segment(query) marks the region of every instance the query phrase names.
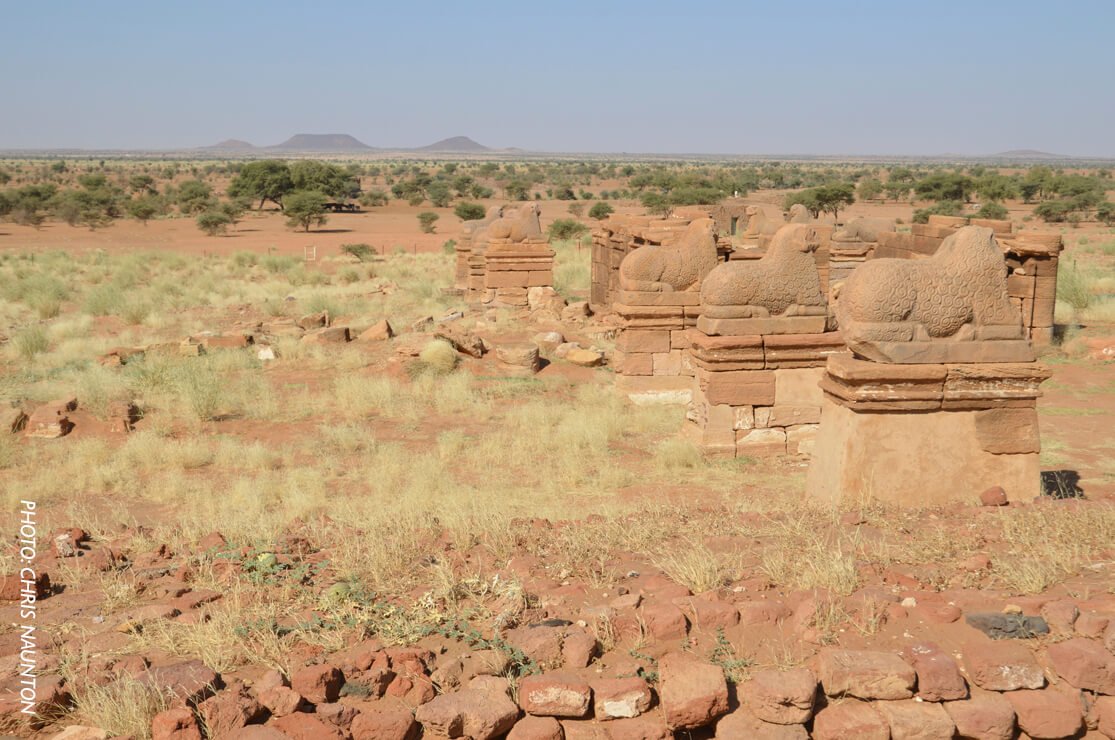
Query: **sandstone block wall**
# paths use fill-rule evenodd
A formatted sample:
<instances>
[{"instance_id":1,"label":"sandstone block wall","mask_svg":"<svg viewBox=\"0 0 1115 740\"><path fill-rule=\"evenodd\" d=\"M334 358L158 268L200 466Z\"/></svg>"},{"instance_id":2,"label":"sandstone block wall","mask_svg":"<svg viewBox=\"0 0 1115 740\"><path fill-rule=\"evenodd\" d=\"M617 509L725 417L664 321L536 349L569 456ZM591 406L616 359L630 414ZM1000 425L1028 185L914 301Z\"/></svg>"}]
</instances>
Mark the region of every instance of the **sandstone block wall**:
<instances>
[{"instance_id":1,"label":"sandstone block wall","mask_svg":"<svg viewBox=\"0 0 1115 740\"><path fill-rule=\"evenodd\" d=\"M491 239L484 254L470 254L468 259L467 298L468 303L482 306L522 308L528 306L527 293L531 287L552 287L554 254L545 238L536 238L523 242L513 242L507 239Z\"/></svg>"},{"instance_id":2,"label":"sandstone block wall","mask_svg":"<svg viewBox=\"0 0 1115 740\"><path fill-rule=\"evenodd\" d=\"M692 394L687 410L684 434L695 442L706 455L713 457L769 456L810 453L820 424L823 395L819 384L828 356L846 351L839 333L753 335L749 336L709 336L698 330L689 331L688 364L693 375Z\"/></svg>"}]
</instances>

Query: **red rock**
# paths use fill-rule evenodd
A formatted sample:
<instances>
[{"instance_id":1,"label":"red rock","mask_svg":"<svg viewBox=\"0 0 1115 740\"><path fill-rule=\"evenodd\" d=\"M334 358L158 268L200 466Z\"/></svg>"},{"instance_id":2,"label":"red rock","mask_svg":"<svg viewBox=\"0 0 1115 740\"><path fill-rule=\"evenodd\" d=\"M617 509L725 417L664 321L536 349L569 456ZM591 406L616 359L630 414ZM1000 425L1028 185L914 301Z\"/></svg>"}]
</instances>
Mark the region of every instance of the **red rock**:
<instances>
[{"instance_id":1,"label":"red rock","mask_svg":"<svg viewBox=\"0 0 1115 740\"><path fill-rule=\"evenodd\" d=\"M952 604L942 604L938 605L927 605L924 609L920 610L930 621L937 623L946 624L956 622L962 615L961 610L956 606Z\"/></svg>"},{"instance_id":2,"label":"red rock","mask_svg":"<svg viewBox=\"0 0 1115 740\"><path fill-rule=\"evenodd\" d=\"M264 689L258 692L257 696L261 704L266 707L275 717L284 716L299 711L304 701L302 696L292 689L281 685Z\"/></svg>"},{"instance_id":3,"label":"red rock","mask_svg":"<svg viewBox=\"0 0 1115 740\"><path fill-rule=\"evenodd\" d=\"M197 544L197 549L202 552L210 550L222 550L227 547L227 541L220 532L214 531L202 538Z\"/></svg>"},{"instance_id":4,"label":"red rock","mask_svg":"<svg viewBox=\"0 0 1115 740\"><path fill-rule=\"evenodd\" d=\"M406 675L400 674L395 676L385 691L385 695L401 699L412 706L417 706L425 703L432 699L436 694L432 681L424 675L410 673Z\"/></svg>"},{"instance_id":5,"label":"red rock","mask_svg":"<svg viewBox=\"0 0 1115 740\"><path fill-rule=\"evenodd\" d=\"M979 693L966 700L945 702L943 706L955 724L960 737L976 740L1013 740L1015 733L1015 712L1010 703L1000 693Z\"/></svg>"},{"instance_id":6,"label":"red rock","mask_svg":"<svg viewBox=\"0 0 1115 740\"><path fill-rule=\"evenodd\" d=\"M222 691L200 703L198 709L210 734L218 736L226 735L255 722L263 720L266 716L266 709L238 685L227 690Z\"/></svg>"},{"instance_id":7,"label":"red rock","mask_svg":"<svg viewBox=\"0 0 1115 740\"><path fill-rule=\"evenodd\" d=\"M46 438L57 438L65 436L73 429L74 425L68 414L78 408L76 399L50 401L34 410L29 416L24 426L24 434L29 437Z\"/></svg>"},{"instance_id":8,"label":"red rock","mask_svg":"<svg viewBox=\"0 0 1115 740\"><path fill-rule=\"evenodd\" d=\"M562 654L566 669L580 669L588 666L597 653L598 647L596 638L586 632L578 630L571 632L564 637L562 648Z\"/></svg>"},{"instance_id":9,"label":"red rock","mask_svg":"<svg viewBox=\"0 0 1115 740\"><path fill-rule=\"evenodd\" d=\"M509 697L511 693L511 686L507 678L500 676L480 675L472 678L468 684L468 688L504 694Z\"/></svg>"},{"instance_id":10,"label":"red rock","mask_svg":"<svg viewBox=\"0 0 1115 740\"><path fill-rule=\"evenodd\" d=\"M684 614L678 607L668 603L655 603L653 604L644 604L641 609L642 618L648 632L654 639L663 641L684 639L688 632L688 623Z\"/></svg>"},{"instance_id":11,"label":"red rock","mask_svg":"<svg viewBox=\"0 0 1115 740\"><path fill-rule=\"evenodd\" d=\"M1112 619L1105 630L1103 636L1103 642L1106 649L1111 652L1115 653L1115 619Z\"/></svg>"},{"instance_id":12,"label":"red rock","mask_svg":"<svg viewBox=\"0 0 1115 740\"><path fill-rule=\"evenodd\" d=\"M604 736L609 740L674 740L675 735L667 728L663 719L659 713L652 713L635 718L612 720L604 724ZM574 736L568 731L568 725L566 725L566 740L575 740Z\"/></svg>"},{"instance_id":13,"label":"red rock","mask_svg":"<svg viewBox=\"0 0 1115 740\"><path fill-rule=\"evenodd\" d=\"M540 627L521 627L508 631L505 639L512 646L518 649L534 662L545 668L555 668L563 664L564 658L562 651L564 628L558 627Z\"/></svg>"},{"instance_id":14,"label":"red rock","mask_svg":"<svg viewBox=\"0 0 1115 740\"><path fill-rule=\"evenodd\" d=\"M1020 689L1040 689L1045 683L1044 673L1029 650L1025 645L1006 640L970 643L963 651L963 661L969 679L978 686L987 690L1002 691L1012 691Z\"/></svg>"},{"instance_id":15,"label":"red rock","mask_svg":"<svg viewBox=\"0 0 1115 740\"><path fill-rule=\"evenodd\" d=\"M731 713L723 717L717 722L715 740L735 740L739 739L756 740L808 740L809 734L802 724L781 724L766 722L754 715L747 706L741 706Z\"/></svg>"},{"instance_id":16,"label":"red rock","mask_svg":"<svg viewBox=\"0 0 1115 740\"><path fill-rule=\"evenodd\" d=\"M1082 638L1074 638L1050 646L1047 651L1047 657L1053 670L1072 685L1077 688L1107 695L1115 695L1115 657L1101 646L1098 642Z\"/></svg>"},{"instance_id":17,"label":"red rock","mask_svg":"<svg viewBox=\"0 0 1115 740\"><path fill-rule=\"evenodd\" d=\"M1105 614L1099 614L1092 612L1086 612L1079 615L1074 625L1075 631L1079 636L1091 638L1101 639L1111 620L1110 616Z\"/></svg>"},{"instance_id":18,"label":"red rock","mask_svg":"<svg viewBox=\"0 0 1115 740\"><path fill-rule=\"evenodd\" d=\"M681 599L677 604L689 618L693 628L712 633L722 629L729 629L737 625L740 620L739 610L732 604L709 596L698 596Z\"/></svg>"},{"instance_id":19,"label":"red rock","mask_svg":"<svg viewBox=\"0 0 1115 740\"><path fill-rule=\"evenodd\" d=\"M738 685L737 692L740 700L758 719L768 723L788 725L805 723L812 717L817 687L817 679L807 668L794 668L786 671L771 669L755 671L750 679Z\"/></svg>"},{"instance_id":20,"label":"red rock","mask_svg":"<svg viewBox=\"0 0 1115 740\"><path fill-rule=\"evenodd\" d=\"M762 600L745 602L736 605L740 615L740 624L748 625L779 624L792 616L792 612L786 605L779 602Z\"/></svg>"},{"instance_id":21,"label":"red rock","mask_svg":"<svg viewBox=\"0 0 1115 740\"><path fill-rule=\"evenodd\" d=\"M507 735L507 740L563 740L564 734L561 724L554 717L526 716L519 720Z\"/></svg>"},{"instance_id":22,"label":"red rock","mask_svg":"<svg viewBox=\"0 0 1115 740\"><path fill-rule=\"evenodd\" d=\"M728 711L728 695L726 679L723 670L718 666L698 659L686 653L669 653L659 661L659 696L668 728L676 730L693 729L710 724Z\"/></svg>"},{"instance_id":23,"label":"red rock","mask_svg":"<svg viewBox=\"0 0 1115 740\"><path fill-rule=\"evenodd\" d=\"M453 738L469 736L475 740L488 740L509 731L519 716L519 708L505 695L471 689L466 689L450 694L442 694L417 709L415 717L425 730L436 737L438 733Z\"/></svg>"},{"instance_id":24,"label":"red rock","mask_svg":"<svg viewBox=\"0 0 1115 740\"><path fill-rule=\"evenodd\" d=\"M1025 733L1036 740L1071 737L1083 728L1083 713L1082 704L1078 692L1071 693L1054 689L1044 690L1023 690L1008 692L1005 696L1014 709L1019 727Z\"/></svg>"},{"instance_id":25,"label":"red rock","mask_svg":"<svg viewBox=\"0 0 1115 740\"><path fill-rule=\"evenodd\" d=\"M202 735L198 724L193 712L186 708L177 708L161 712L153 717L151 726L152 740L202 740Z\"/></svg>"},{"instance_id":26,"label":"red rock","mask_svg":"<svg viewBox=\"0 0 1115 740\"><path fill-rule=\"evenodd\" d=\"M348 731L359 710L345 704L337 703L325 703L316 705L314 709L314 713L318 718L337 726Z\"/></svg>"},{"instance_id":27,"label":"red rock","mask_svg":"<svg viewBox=\"0 0 1115 740\"><path fill-rule=\"evenodd\" d=\"M391 702L375 702L361 705L359 714L353 719L350 729L353 740L412 740L419 735L419 724L415 721L412 711L404 705Z\"/></svg>"},{"instance_id":28,"label":"red rock","mask_svg":"<svg viewBox=\"0 0 1115 740\"><path fill-rule=\"evenodd\" d=\"M0 577L0 601L20 601L22 597L23 579L18 572L13 574ZM51 589L49 574L43 571L37 571L33 587L38 600L49 595Z\"/></svg>"},{"instance_id":29,"label":"red rock","mask_svg":"<svg viewBox=\"0 0 1115 740\"><path fill-rule=\"evenodd\" d=\"M190 704L194 704L211 695L223 686L220 676L198 660L192 660L165 666L149 668L137 677L138 681L166 690L180 701Z\"/></svg>"},{"instance_id":30,"label":"red rock","mask_svg":"<svg viewBox=\"0 0 1115 740\"><path fill-rule=\"evenodd\" d=\"M980 501L982 506L993 507L1004 506L1008 504L1008 498L1004 489L999 486L995 486L986 490L980 494Z\"/></svg>"},{"instance_id":31,"label":"red rock","mask_svg":"<svg viewBox=\"0 0 1115 740\"><path fill-rule=\"evenodd\" d=\"M940 738L952 738L955 732L955 724L941 704L906 700L902 701L886 701L876 702L875 706L888 722L892 740L936 740Z\"/></svg>"},{"instance_id":32,"label":"red rock","mask_svg":"<svg viewBox=\"0 0 1115 740\"><path fill-rule=\"evenodd\" d=\"M1096 697L1093 708L1097 718L1096 728L1104 737L1115 739L1115 697Z\"/></svg>"},{"instance_id":33,"label":"red rock","mask_svg":"<svg viewBox=\"0 0 1115 740\"><path fill-rule=\"evenodd\" d=\"M1080 615L1079 609L1073 601L1065 600L1050 601L1043 605L1040 611L1041 617L1045 619L1052 633L1060 635L1071 635L1074 630L1074 625Z\"/></svg>"},{"instance_id":34,"label":"red rock","mask_svg":"<svg viewBox=\"0 0 1115 740\"><path fill-rule=\"evenodd\" d=\"M584 717L588 712L592 697L592 691L588 683L574 675L553 673L528 676L520 680L518 689L519 705L526 712L532 715L575 718Z\"/></svg>"},{"instance_id":35,"label":"red rock","mask_svg":"<svg viewBox=\"0 0 1115 740\"><path fill-rule=\"evenodd\" d=\"M889 652L844 650L835 648L823 649L818 658L818 674L825 693L831 696L847 695L865 699L897 700L912 697L916 676L914 669L898 656Z\"/></svg>"},{"instance_id":36,"label":"red rock","mask_svg":"<svg viewBox=\"0 0 1115 740\"><path fill-rule=\"evenodd\" d=\"M365 342L384 341L390 339L395 336L395 332L387 320L385 318L362 332L356 337L355 341Z\"/></svg>"},{"instance_id":37,"label":"red rock","mask_svg":"<svg viewBox=\"0 0 1115 740\"><path fill-rule=\"evenodd\" d=\"M954 658L930 643L922 643L910 646L904 650L904 655L914 668L917 676L917 689L920 700L932 702L950 701L967 698L968 694L967 684Z\"/></svg>"},{"instance_id":38,"label":"red rock","mask_svg":"<svg viewBox=\"0 0 1115 740\"><path fill-rule=\"evenodd\" d=\"M885 718L870 704L856 700L846 700L832 703L818 711L814 719L813 730L813 740L890 740L889 726Z\"/></svg>"},{"instance_id":39,"label":"red rock","mask_svg":"<svg viewBox=\"0 0 1115 740\"><path fill-rule=\"evenodd\" d=\"M303 668L293 673L291 677L291 688L308 701L315 704L336 701L344 681L344 676L340 670L330 664L322 664Z\"/></svg>"},{"instance_id":40,"label":"red rock","mask_svg":"<svg viewBox=\"0 0 1115 740\"><path fill-rule=\"evenodd\" d=\"M301 713L296 713L267 722L268 724L288 736L293 740L346 740L345 733L338 727L322 720L311 714Z\"/></svg>"},{"instance_id":41,"label":"red rock","mask_svg":"<svg viewBox=\"0 0 1115 740\"><path fill-rule=\"evenodd\" d=\"M593 694L595 718L601 721L606 720L637 717L648 710L653 700L652 692L645 680L639 677L602 679L591 682Z\"/></svg>"},{"instance_id":42,"label":"red rock","mask_svg":"<svg viewBox=\"0 0 1115 740\"><path fill-rule=\"evenodd\" d=\"M51 740L107 740L108 734L105 730L95 727L79 725L70 725L60 732L51 736Z\"/></svg>"}]
</instances>

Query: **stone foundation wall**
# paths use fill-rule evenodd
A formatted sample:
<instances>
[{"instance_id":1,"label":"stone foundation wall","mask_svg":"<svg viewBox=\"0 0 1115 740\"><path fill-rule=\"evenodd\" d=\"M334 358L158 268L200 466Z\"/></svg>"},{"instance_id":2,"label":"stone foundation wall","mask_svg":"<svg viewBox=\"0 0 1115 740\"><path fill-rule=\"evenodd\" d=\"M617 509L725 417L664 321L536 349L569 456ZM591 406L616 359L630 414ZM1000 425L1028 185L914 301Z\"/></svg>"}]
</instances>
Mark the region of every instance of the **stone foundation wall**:
<instances>
[{"instance_id":1,"label":"stone foundation wall","mask_svg":"<svg viewBox=\"0 0 1115 740\"><path fill-rule=\"evenodd\" d=\"M700 295L697 291L665 292L618 291L612 309L621 321L621 329L616 339L616 346L612 361L616 374L616 388L636 401L686 403L691 395L691 369L686 361L685 351L689 345L689 329L695 327L700 313Z\"/></svg>"},{"instance_id":2,"label":"stone foundation wall","mask_svg":"<svg viewBox=\"0 0 1115 740\"><path fill-rule=\"evenodd\" d=\"M689 332L688 365L692 368L693 386L683 434L694 441L708 457L772 456L810 453L821 421L822 392L819 385L827 358L832 354L846 352L840 333L711 336L697 329Z\"/></svg>"},{"instance_id":3,"label":"stone foundation wall","mask_svg":"<svg viewBox=\"0 0 1115 740\"><path fill-rule=\"evenodd\" d=\"M529 289L535 287L552 287L554 253L545 239L538 239L515 243L508 240L491 239L484 254L471 253L467 261L468 270L466 299L469 304L482 306L524 308L528 305L527 294Z\"/></svg>"}]
</instances>

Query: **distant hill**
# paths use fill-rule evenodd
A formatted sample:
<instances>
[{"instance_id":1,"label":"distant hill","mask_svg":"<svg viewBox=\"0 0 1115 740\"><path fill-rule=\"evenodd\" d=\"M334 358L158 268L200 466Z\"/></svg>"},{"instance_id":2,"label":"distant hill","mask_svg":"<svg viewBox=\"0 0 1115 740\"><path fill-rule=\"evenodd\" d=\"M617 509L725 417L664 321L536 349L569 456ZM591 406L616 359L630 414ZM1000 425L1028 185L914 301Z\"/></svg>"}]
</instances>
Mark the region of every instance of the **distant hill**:
<instances>
[{"instance_id":1,"label":"distant hill","mask_svg":"<svg viewBox=\"0 0 1115 740\"><path fill-rule=\"evenodd\" d=\"M267 149L306 152L347 152L373 150L373 148L346 134L296 134L280 144L268 147Z\"/></svg>"},{"instance_id":2,"label":"distant hill","mask_svg":"<svg viewBox=\"0 0 1115 740\"><path fill-rule=\"evenodd\" d=\"M203 147L203 149L218 150L248 150L257 148L254 145L246 141L234 139L228 139L214 145Z\"/></svg>"},{"instance_id":3,"label":"distant hill","mask_svg":"<svg viewBox=\"0 0 1115 740\"><path fill-rule=\"evenodd\" d=\"M489 147L480 144L466 136L456 136L441 140L432 144L418 148L416 151L445 152L475 152L477 153L495 151Z\"/></svg>"},{"instance_id":4,"label":"distant hill","mask_svg":"<svg viewBox=\"0 0 1115 740\"><path fill-rule=\"evenodd\" d=\"M1020 150L1012 150L991 155L990 156L994 158L1025 160L1066 160L1071 158L1064 155L1050 153L1037 150L1022 149Z\"/></svg>"}]
</instances>

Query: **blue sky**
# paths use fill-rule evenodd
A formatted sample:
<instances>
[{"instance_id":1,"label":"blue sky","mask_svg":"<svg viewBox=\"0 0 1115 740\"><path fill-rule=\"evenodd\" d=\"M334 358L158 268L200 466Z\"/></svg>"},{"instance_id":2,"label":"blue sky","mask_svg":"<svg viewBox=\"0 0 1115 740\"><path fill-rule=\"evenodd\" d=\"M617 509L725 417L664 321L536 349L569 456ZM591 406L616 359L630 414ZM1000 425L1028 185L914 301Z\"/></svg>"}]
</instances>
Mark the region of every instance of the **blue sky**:
<instances>
[{"instance_id":1,"label":"blue sky","mask_svg":"<svg viewBox=\"0 0 1115 740\"><path fill-rule=\"evenodd\" d=\"M1082 1L786 2L444 2L351 3L329 2L68 2L0 0L2 93L0 100L0 148L163 148L203 146L233 137L268 146L297 133L350 133L371 146L418 146L452 135L466 135L491 146L551 151L853 154L983 154L1026 147L1072 155L1115 156L1115 2Z\"/></svg>"}]
</instances>

